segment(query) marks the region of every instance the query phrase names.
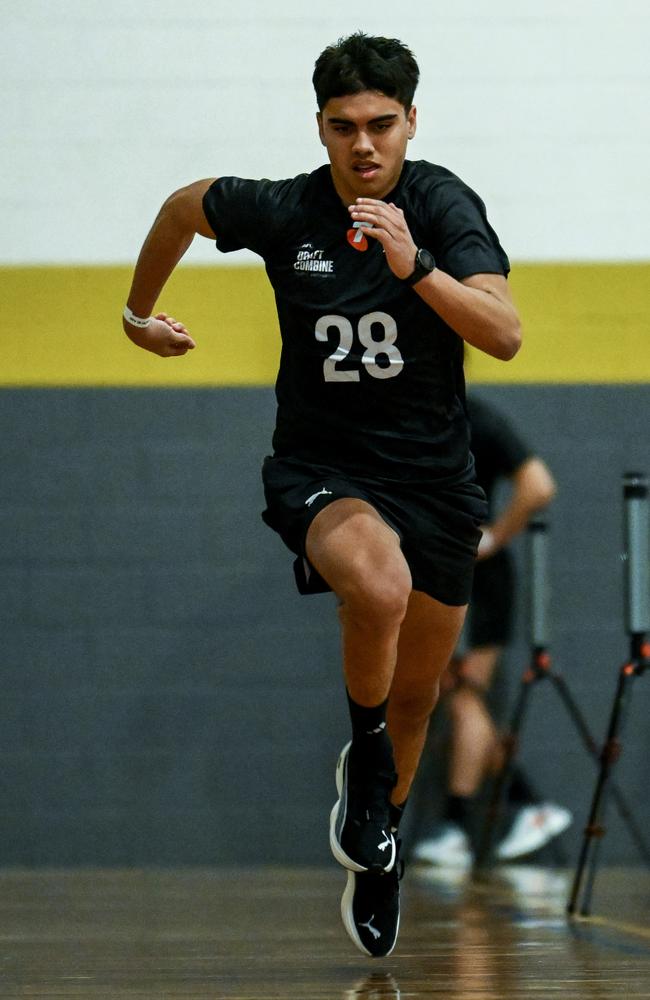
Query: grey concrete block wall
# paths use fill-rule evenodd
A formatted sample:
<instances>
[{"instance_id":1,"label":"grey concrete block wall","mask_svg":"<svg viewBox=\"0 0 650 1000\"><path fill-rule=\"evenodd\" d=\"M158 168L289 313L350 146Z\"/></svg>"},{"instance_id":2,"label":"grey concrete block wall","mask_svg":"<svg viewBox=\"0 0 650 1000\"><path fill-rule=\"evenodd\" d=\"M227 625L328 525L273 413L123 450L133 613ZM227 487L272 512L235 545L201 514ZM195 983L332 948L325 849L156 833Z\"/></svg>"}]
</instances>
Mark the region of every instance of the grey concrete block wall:
<instances>
[{"instance_id":1,"label":"grey concrete block wall","mask_svg":"<svg viewBox=\"0 0 650 1000\"><path fill-rule=\"evenodd\" d=\"M293 584L290 555L259 518L264 503L258 469L269 445L274 406L272 390L17 389L0 391L0 616L3 692L0 702L0 865L101 864L319 863L327 860L327 818L333 797L333 762L347 733L333 597L299 598ZM621 474L635 465L649 472L650 390L647 386L488 387L479 389L516 420L553 469L561 488L551 514L553 654L599 738L603 736L620 664L627 654L621 595ZM520 755L545 795L573 804L579 823L563 840L568 857L574 854L596 774L554 692L543 683L534 691ZM647 676L635 680L617 778L647 828L650 810L645 794L650 739L646 722L650 693ZM506 716L528 653L523 617L508 659ZM409 824L413 836L435 803L435 789L428 782L436 762L426 761ZM636 850L613 809L604 857L633 862ZM521 606L526 607L525 550L521 543L516 552L523 571Z\"/></svg>"}]
</instances>

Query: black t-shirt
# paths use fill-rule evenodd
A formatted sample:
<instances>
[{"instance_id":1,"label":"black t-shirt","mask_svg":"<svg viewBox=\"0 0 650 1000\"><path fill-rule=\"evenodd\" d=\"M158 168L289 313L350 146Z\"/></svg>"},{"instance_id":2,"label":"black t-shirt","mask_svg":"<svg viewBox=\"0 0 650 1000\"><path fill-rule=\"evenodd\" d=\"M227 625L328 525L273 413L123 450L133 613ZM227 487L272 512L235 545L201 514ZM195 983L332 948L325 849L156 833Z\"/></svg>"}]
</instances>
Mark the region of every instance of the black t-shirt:
<instances>
[{"instance_id":1,"label":"black t-shirt","mask_svg":"<svg viewBox=\"0 0 650 1000\"><path fill-rule=\"evenodd\" d=\"M511 477L516 471L533 453L510 421L490 404L470 393L467 400L467 404L471 433L471 448L475 461L476 478L486 494L490 508L494 498L495 487L500 479Z\"/></svg>"},{"instance_id":2,"label":"black t-shirt","mask_svg":"<svg viewBox=\"0 0 650 1000\"><path fill-rule=\"evenodd\" d=\"M462 341L412 289L391 274L380 244L368 236L355 244L349 214L336 192L328 166L281 182L224 177L214 182L204 197L203 208L223 253L246 247L262 255L274 291L282 340L281 360L276 386L278 408L273 443L275 453L352 472L405 481L434 481L441 485L460 481L473 475L465 408ZM482 200L450 171L425 161L405 162L397 187L385 198L403 209L415 243L432 251L438 267L458 279L482 272L508 274L508 259L488 221Z\"/></svg>"}]
</instances>

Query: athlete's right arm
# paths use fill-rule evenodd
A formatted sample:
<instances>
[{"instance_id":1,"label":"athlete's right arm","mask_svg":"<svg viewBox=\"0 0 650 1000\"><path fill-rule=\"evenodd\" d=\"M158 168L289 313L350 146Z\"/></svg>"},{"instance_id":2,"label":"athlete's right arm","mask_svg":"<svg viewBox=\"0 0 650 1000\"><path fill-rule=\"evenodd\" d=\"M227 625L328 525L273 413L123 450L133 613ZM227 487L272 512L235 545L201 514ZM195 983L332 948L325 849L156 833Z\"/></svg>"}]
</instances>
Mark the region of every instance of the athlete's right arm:
<instances>
[{"instance_id":1,"label":"athlete's right arm","mask_svg":"<svg viewBox=\"0 0 650 1000\"><path fill-rule=\"evenodd\" d=\"M155 304L167 280L197 234L215 240L215 235L207 221L202 205L204 195L213 182L212 178L193 183L175 192L166 200L145 240L137 261L127 302L127 306L136 317L147 318L151 316ZM184 325L165 313L159 312L144 326L136 326L123 317L123 328L128 337L138 346L164 357L183 355L195 346Z\"/></svg>"}]
</instances>

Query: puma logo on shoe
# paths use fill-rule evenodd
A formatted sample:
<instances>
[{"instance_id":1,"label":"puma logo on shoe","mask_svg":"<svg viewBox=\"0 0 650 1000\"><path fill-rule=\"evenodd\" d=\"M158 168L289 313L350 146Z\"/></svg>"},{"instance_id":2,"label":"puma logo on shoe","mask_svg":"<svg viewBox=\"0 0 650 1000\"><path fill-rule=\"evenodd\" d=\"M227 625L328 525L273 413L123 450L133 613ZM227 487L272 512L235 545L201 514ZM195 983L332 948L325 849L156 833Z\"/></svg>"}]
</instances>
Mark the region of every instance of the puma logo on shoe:
<instances>
[{"instance_id":1,"label":"puma logo on shoe","mask_svg":"<svg viewBox=\"0 0 650 1000\"><path fill-rule=\"evenodd\" d=\"M332 495L332 491L331 491L324 488L319 491L311 495L305 502L305 506L311 506L318 496L327 494Z\"/></svg>"},{"instance_id":2,"label":"puma logo on shoe","mask_svg":"<svg viewBox=\"0 0 650 1000\"><path fill-rule=\"evenodd\" d=\"M359 922L359 927L364 927L368 929L373 936L375 940L379 939L381 935L381 932L371 925L374 918L374 912L369 919L370 920L366 923Z\"/></svg>"},{"instance_id":3,"label":"puma logo on shoe","mask_svg":"<svg viewBox=\"0 0 650 1000\"><path fill-rule=\"evenodd\" d=\"M385 842L378 844L378 850L383 851L388 847L392 846L392 840L390 836L384 831L382 831L383 836L386 838Z\"/></svg>"}]
</instances>

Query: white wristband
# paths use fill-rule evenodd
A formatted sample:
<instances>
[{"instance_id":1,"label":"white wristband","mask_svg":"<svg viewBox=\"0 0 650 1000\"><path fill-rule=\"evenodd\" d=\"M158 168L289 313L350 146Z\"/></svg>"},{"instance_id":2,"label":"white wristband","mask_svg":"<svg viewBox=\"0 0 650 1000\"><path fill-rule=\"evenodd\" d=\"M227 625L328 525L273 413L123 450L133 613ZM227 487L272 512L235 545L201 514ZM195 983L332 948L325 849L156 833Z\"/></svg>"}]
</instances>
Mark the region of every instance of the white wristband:
<instances>
[{"instance_id":1,"label":"white wristband","mask_svg":"<svg viewBox=\"0 0 650 1000\"><path fill-rule=\"evenodd\" d=\"M123 317L132 325L139 328L145 328L151 323L151 317L146 318L142 318L135 315L128 306L125 306L123 312Z\"/></svg>"}]
</instances>

